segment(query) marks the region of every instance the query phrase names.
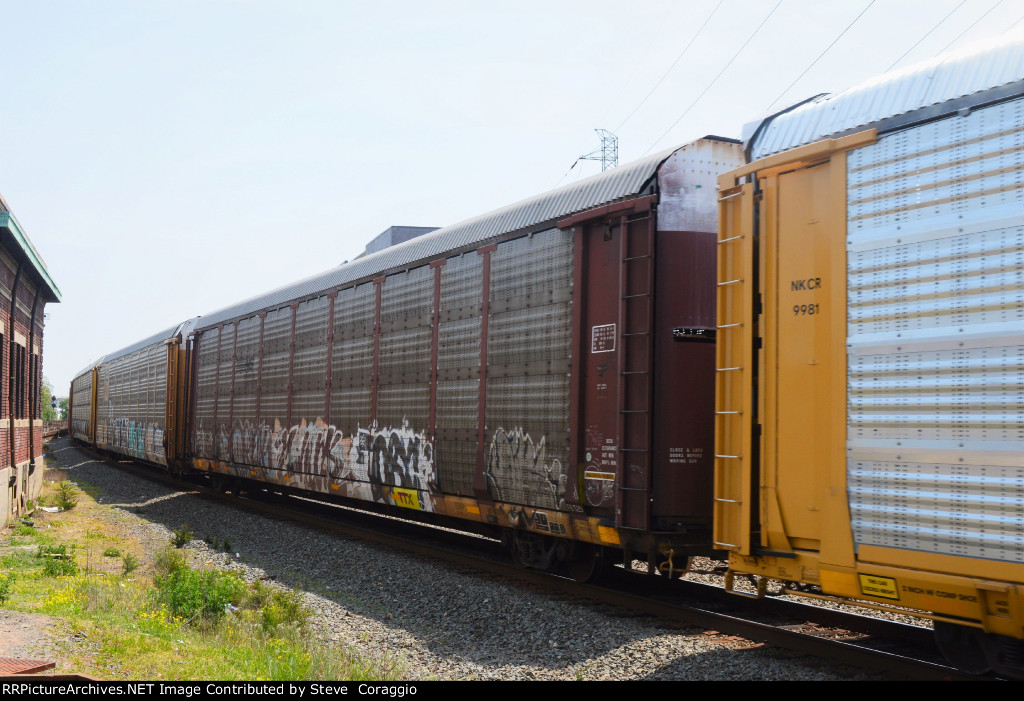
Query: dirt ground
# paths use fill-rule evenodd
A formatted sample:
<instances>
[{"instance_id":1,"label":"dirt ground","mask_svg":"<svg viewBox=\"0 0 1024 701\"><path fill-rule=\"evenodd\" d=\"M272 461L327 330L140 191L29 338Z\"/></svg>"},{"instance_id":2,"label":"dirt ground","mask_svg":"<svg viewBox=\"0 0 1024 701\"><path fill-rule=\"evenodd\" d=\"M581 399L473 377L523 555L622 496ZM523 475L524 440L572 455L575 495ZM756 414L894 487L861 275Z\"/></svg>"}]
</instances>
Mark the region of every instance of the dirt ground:
<instances>
[{"instance_id":1,"label":"dirt ground","mask_svg":"<svg viewBox=\"0 0 1024 701\"><path fill-rule=\"evenodd\" d=\"M36 660L56 661L60 654L55 639L54 621L46 615L0 610L0 657L26 658Z\"/></svg>"},{"instance_id":2,"label":"dirt ground","mask_svg":"<svg viewBox=\"0 0 1024 701\"><path fill-rule=\"evenodd\" d=\"M55 662L57 667L49 673L73 674L80 671L69 664L68 660L75 657L89 656L92 652L90 642L83 631L76 630L64 622L43 614L22 612L0 609L0 656ZM71 518L65 514L53 514L37 511L30 516L38 529L47 528L47 522L53 522L61 528L61 541L76 543L83 565L87 557L89 566L116 570L121 562L109 563L102 555L102 549L113 543L125 550L141 553L145 546L133 535L129 519L114 516L115 512L102 508L83 493ZM53 482L73 478L73 469L82 463L82 455L70 446L67 437L52 440L44 478L44 493L51 491ZM0 552L6 552L10 547L11 530L0 531ZM85 537L88 531L101 531L104 535L103 539L89 539Z\"/></svg>"}]
</instances>

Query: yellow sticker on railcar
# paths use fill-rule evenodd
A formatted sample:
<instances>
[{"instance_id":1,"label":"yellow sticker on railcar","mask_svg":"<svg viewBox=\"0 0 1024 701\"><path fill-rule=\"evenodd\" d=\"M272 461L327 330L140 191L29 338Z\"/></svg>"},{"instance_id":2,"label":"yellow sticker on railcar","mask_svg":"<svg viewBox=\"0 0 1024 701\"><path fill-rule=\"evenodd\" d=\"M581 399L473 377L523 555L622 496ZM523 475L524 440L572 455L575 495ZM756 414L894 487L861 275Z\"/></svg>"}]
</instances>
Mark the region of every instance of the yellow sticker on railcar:
<instances>
[{"instance_id":1,"label":"yellow sticker on railcar","mask_svg":"<svg viewBox=\"0 0 1024 701\"><path fill-rule=\"evenodd\" d=\"M415 490L393 487L391 490L391 497L397 506L407 508L418 510L422 510L417 491Z\"/></svg>"},{"instance_id":2,"label":"yellow sticker on railcar","mask_svg":"<svg viewBox=\"0 0 1024 701\"><path fill-rule=\"evenodd\" d=\"M875 576L873 575L859 574L861 593L868 596L873 596L883 598L898 600L899 596L896 580L892 578Z\"/></svg>"}]
</instances>

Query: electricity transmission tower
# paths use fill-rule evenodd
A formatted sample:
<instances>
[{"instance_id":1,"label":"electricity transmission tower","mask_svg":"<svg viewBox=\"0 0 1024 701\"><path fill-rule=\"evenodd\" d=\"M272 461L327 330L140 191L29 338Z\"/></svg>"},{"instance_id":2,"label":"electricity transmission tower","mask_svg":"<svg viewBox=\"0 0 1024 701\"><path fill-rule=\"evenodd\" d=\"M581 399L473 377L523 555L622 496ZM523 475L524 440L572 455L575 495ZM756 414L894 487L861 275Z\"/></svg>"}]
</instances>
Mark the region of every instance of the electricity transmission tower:
<instances>
[{"instance_id":1,"label":"electricity transmission tower","mask_svg":"<svg viewBox=\"0 0 1024 701\"><path fill-rule=\"evenodd\" d=\"M580 156L578 160L596 160L601 162L602 171L618 166L618 138L610 131L603 129L595 129L601 140L601 147L587 154Z\"/></svg>"}]
</instances>

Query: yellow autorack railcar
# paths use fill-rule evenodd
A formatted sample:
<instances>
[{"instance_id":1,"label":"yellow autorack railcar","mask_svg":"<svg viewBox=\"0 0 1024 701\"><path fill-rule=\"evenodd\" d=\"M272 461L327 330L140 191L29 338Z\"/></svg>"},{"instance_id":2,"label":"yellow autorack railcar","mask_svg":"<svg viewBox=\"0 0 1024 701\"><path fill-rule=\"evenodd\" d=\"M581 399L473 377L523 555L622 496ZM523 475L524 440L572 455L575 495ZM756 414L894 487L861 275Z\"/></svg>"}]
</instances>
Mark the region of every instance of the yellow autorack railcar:
<instances>
[{"instance_id":1,"label":"yellow autorack railcar","mask_svg":"<svg viewBox=\"0 0 1024 701\"><path fill-rule=\"evenodd\" d=\"M780 580L803 594L915 611L934 620L937 638L950 660L964 668L1024 674L1024 293L1024 42L1016 40L919 64L828 98L818 98L748 128L746 165L720 177L715 523L715 546L729 551L730 575L752 575L762 592L769 580Z\"/></svg>"}]
</instances>

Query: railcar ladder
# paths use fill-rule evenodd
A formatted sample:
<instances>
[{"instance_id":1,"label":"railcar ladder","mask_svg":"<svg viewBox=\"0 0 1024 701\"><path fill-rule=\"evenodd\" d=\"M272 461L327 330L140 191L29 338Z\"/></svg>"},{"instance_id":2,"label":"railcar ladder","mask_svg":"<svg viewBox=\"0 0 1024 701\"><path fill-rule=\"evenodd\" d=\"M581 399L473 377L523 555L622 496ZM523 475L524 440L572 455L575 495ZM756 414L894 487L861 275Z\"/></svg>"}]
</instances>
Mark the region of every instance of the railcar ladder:
<instances>
[{"instance_id":1,"label":"railcar ladder","mask_svg":"<svg viewBox=\"0 0 1024 701\"><path fill-rule=\"evenodd\" d=\"M750 553L752 512L752 422L754 339L754 304L757 291L754 282L754 248L753 185L745 184L723 192L719 200L719 231L717 245L717 309L714 514L714 544L716 548L745 553Z\"/></svg>"},{"instance_id":2,"label":"railcar ladder","mask_svg":"<svg viewBox=\"0 0 1024 701\"><path fill-rule=\"evenodd\" d=\"M619 475L616 498L616 525L622 528L649 530L651 493L651 430L654 301L654 218L649 215L639 219L620 218L619 341L618 425L619 447Z\"/></svg>"}]
</instances>

